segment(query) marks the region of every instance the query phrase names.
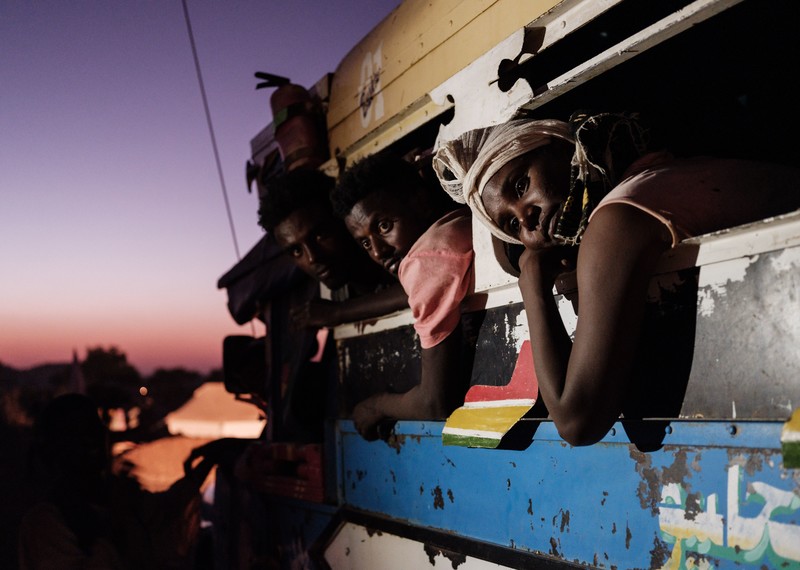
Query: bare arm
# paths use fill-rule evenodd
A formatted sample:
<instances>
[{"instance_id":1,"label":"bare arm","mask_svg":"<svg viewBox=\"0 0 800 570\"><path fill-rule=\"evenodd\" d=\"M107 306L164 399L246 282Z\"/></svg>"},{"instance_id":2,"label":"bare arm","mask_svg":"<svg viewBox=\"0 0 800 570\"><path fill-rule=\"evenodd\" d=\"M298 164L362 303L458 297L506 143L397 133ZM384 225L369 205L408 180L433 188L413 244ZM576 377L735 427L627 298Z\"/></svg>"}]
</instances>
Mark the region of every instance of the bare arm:
<instances>
[{"instance_id":1,"label":"bare arm","mask_svg":"<svg viewBox=\"0 0 800 570\"><path fill-rule=\"evenodd\" d=\"M458 386L461 382L460 365L461 329L460 325L445 340L435 346L421 351L422 368L420 384L402 394L383 393L372 396L359 403L353 411L353 418L356 428L362 436L369 440L377 439L376 427L379 422L386 419L442 419L463 401L463 390Z\"/></svg>"},{"instance_id":2,"label":"bare arm","mask_svg":"<svg viewBox=\"0 0 800 570\"><path fill-rule=\"evenodd\" d=\"M314 327L335 326L343 323L360 321L379 317L408 307L408 296L398 283L375 293L339 302L330 301L322 299L315 299L292 311L292 317L298 327Z\"/></svg>"},{"instance_id":3,"label":"bare arm","mask_svg":"<svg viewBox=\"0 0 800 570\"><path fill-rule=\"evenodd\" d=\"M538 252L526 251L520 261L522 272L519 283L528 319L535 366L542 398L561 436L574 445L588 445L601 439L619 417L633 362L644 313L647 287L657 260L670 243L666 230L659 222L635 208L625 205L610 205L598 212L587 229L578 255L577 274L580 303L580 313L573 343L571 343L560 319L552 293L554 277L554 251Z\"/></svg>"}]
</instances>

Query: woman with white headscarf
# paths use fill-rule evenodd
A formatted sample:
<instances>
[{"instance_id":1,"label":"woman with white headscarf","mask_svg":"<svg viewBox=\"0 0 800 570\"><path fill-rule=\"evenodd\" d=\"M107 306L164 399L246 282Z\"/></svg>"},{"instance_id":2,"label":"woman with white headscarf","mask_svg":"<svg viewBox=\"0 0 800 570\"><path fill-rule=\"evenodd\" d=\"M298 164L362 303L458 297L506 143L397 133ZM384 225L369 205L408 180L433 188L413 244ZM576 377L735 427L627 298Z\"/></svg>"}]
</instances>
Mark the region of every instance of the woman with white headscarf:
<instances>
[{"instance_id":1,"label":"woman with white headscarf","mask_svg":"<svg viewBox=\"0 0 800 570\"><path fill-rule=\"evenodd\" d=\"M797 169L745 161L704 158L678 159L664 151L647 153L648 135L635 114L576 114L568 122L521 120L469 132L440 146L434 158L434 167L443 187L455 200L466 203L497 239L525 246L519 261L519 284L528 320L540 395L562 438L575 445L586 445L600 441L620 415L629 384L644 318L646 289L661 254L685 238L769 217L800 207ZM580 318L572 341L563 326L552 293L556 276L574 267L580 294Z\"/></svg>"}]
</instances>

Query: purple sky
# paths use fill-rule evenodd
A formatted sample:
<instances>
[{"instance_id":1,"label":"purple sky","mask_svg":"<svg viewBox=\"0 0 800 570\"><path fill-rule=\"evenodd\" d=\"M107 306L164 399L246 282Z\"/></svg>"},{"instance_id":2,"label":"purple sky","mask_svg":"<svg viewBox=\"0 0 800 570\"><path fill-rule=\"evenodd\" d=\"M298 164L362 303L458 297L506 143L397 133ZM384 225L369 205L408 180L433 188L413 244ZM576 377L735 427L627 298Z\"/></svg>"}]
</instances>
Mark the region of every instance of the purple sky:
<instances>
[{"instance_id":1,"label":"purple sky","mask_svg":"<svg viewBox=\"0 0 800 570\"><path fill-rule=\"evenodd\" d=\"M83 359L87 347L116 345L141 372L180 366L202 371L221 366L221 341L226 334L251 334L250 326L238 327L227 312L225 291L216 289L217 279L237 262L205 117L180 0L98 1L4 0L0 9L0 245L0 362L17 367L69 360L74 348ZM243 173L251 138L270 121L269 90L255 90L255 70L289 76L295 83L310 86L335 67L351 48L400 2L396 0L211 1L187 0L242 256L263 236L257 224L257 197L247 192Z\"/></svg>"}]
</instances>

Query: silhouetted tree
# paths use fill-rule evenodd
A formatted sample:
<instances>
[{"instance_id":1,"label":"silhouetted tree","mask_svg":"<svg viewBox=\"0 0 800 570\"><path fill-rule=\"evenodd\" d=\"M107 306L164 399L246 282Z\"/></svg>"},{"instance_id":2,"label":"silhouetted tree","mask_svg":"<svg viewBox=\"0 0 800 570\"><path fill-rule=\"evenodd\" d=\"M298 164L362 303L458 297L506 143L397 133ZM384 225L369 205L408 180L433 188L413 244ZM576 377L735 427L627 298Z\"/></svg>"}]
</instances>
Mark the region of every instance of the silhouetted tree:
<instances>
[{"instance_id":1,"label":"silhouetted tree","mask_svg":"<svg viewBox=\"0 0 800 570\"><path fill-rule=\"evenodd\" d=\"M141 382L141 377L138 371L128 363L126 355L114 346L107 349L100 347L91 348L87 349L87 355L82 364L82 368L86 382L88 395L103 408L129 408L136 400Z\"/></svg>"}]
</instances>

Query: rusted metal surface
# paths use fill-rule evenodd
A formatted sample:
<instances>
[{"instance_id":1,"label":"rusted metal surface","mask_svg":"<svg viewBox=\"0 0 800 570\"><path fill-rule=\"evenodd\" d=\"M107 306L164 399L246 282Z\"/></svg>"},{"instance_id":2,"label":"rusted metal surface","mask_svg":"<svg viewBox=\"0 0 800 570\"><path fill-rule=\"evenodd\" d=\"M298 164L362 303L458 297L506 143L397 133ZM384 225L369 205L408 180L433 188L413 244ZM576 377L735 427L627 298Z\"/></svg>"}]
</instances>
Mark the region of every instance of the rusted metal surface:
<instances>
[{"instance_id":1,"label":"rusted metal surface","mask_svg":"<svg viewBox=\"0 0 800 570\"><path fill-rule=\"evenodd\" d=\"M340 376L340 390L343 412L347 414L356 403L373 394L386 391L393 392L405 392L420 382L420 353L413 326L405 325L398 328L337 342Z\"/></svg>"},{"instance_id":2,"label":"rusted metal surface","mask_svg":"<svg viewBox=\"0 0 800 570\"><path fill-rule=\"evenodd\" d=\"M569 568L585 568L545 555L533 555L512 549L466 539L453 534L404 524L398 521L350 509L344 508L336 516L330 538L323 541L320 547L326 562L332 569L361 569L402 570L441 567L462 570L488 570L530 568L541 570L563 570Z\"/></svg>"},{"instance_id":3,"label":"rusted metal surface","mask_svg":"<svg viewBox=\"0 0 800 570\"><path fill-rule=\"evenodd\" d=\"M382 391L405 392L419 382L421 365L418 341L412 325L404 325L392 329L371 334L346 338L337 342L345 412L351 410L354 404L369 395ZM521 345L527 334L527 328L523 322L522 305L517 303L482 311L467 313L462 318L465 340L463 348L465 364L469 364L462 373L470 375L470 384L503 385L509 381Z\"/></svg>"},{"instance_id":4,"label":"rusted metal surface","mask_svg":"<svg viewBox=\"0 0 800 570\"><path fill-rule=\"evenodd\" d=\"M758 255L739 258L707 266L702 269L698 294L696 344L691 375L682 412L685 417L716 418L766 418L786 420L800 403L800 385L797 380L800 361L800 246Z\"/></svg>"},{"instance_id":5,"label":"rusted metal surface","mask_svg":"<svg viewBox=\"0 0 800 570\"><path fill-rule=\"evenodd\" d=\"M780 423L674 422L666 427L663 445L657 451L643 452L628 442L624 426L619 423L599 445L575 449L561 441L549 421L540 424L529 447L522 451L471 449L441 446L439 423L400 422L393 447L381 441L366 443L344 422L341 426L341 496L346 505L417 526L436 529L525 552L545 554L572 563L604 568L775 567L799 567L800 559L800 474L782 468L779 447Z\"/></svg>"}]
</instances>

